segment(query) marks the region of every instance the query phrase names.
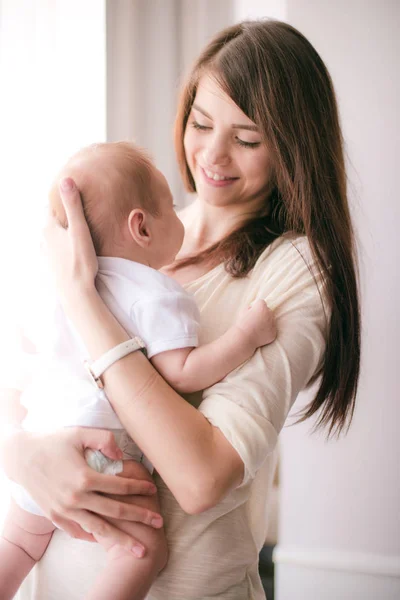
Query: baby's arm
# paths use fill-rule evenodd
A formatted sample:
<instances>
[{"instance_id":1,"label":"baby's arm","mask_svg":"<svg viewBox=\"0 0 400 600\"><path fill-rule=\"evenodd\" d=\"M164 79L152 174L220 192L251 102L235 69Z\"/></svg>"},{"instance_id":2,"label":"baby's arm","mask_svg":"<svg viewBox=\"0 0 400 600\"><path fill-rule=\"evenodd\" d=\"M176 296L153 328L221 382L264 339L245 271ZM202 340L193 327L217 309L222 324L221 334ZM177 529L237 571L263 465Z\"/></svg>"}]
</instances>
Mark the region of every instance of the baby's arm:
<instances>
[{"instance_id":1,"label":"baby's arm","mask_svg":"<svg viewBox=\"0 0 400 600\"><path fill-rule=\"evenodd\" d=\"M276 336L276 330L274 317L264 300L257 300L239 316L238 321L226 331L223 335L212 342L195 348L185 348L163 352L153 357L151 362L164 378L178 391L182 393L188 393L204 389L219 381L245 361L250 358L257 348L273 342Z\"/></svg>"}]
</instances>

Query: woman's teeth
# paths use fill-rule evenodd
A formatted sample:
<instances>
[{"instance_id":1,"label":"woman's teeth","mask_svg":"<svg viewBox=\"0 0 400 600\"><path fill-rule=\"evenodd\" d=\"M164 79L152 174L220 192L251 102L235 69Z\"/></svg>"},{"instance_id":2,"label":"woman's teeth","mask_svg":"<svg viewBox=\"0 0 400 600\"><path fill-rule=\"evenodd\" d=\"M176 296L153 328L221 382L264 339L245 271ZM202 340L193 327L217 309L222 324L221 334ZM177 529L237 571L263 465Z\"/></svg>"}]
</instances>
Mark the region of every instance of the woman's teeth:
<instances>
[{"instance_id":1,"label":"woman's teeth","mask_svg":"<svg viewBox=\"0 0 400 600\"><path fill-rule=\"evenodd\" d=\"M205 169L204 170L208 178L212 179L216 181L221 181L229 179L233 179L232 178L219 175Z\"/></svg>"}]
</instances>

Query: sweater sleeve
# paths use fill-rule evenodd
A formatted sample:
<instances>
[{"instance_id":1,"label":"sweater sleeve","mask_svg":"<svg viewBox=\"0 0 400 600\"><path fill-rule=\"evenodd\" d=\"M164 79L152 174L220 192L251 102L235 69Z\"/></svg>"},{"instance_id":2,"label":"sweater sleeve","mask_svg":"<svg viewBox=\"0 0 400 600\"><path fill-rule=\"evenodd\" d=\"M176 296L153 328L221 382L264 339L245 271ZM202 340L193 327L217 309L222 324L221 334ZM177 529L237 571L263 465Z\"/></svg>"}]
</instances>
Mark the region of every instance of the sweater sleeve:
<instances>
[{"instance_id":1,"label":"sweater sleeve","mask_svg":"<svg viewBox=\"0 0 400 600\"><path fill-rule=\"evenodd\" d=\"M254 298L264 298L275 312L278 334L274 343L258 349L250 359L220 382L205 391L199 409L212 424L219 428L243 460L245 471L242 486L251 481L267 456L274 450L278 435L298 394L318 372L321 367L325 350L327 323L327 311L323 304L322 287L311 258L307 242L302 240L298 246L288 242L267 260L254 269L251 279L253 287Z\"/></svg>"}]
</instances>

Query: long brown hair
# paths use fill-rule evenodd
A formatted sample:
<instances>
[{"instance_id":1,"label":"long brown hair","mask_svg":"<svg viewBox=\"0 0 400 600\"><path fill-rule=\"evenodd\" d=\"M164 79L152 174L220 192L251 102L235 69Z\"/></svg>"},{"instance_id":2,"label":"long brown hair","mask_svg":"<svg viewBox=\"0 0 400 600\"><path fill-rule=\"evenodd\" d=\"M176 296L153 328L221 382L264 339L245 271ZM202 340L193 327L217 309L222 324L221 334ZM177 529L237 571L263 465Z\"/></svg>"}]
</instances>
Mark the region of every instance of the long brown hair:
<instances>
[{"instance_id":1,"label":"long brown hair","mask_svg":"<svg viewBox=\"0 0 400 600\"><path fill-rule=\"evenodd\" d=\"M195 64L181 95L175 127L176 150L183 180L188 191L195 192L195 183L186 160L183 141L186 125L196 93L199 80L204 73L210 74L246 115L257 124L274 160L274 188L266 200L270 207L268 216L256 216L222 240L197 255L180 262L177 267L207 261L213 264L224 262L226 270L234 277L242 277L248 274L264 249L285 232L293 232L306 235L326 286L326 293L330 309L330 317L326 348L318 390L315 397L302 414L301 422L319 411L316 427L328 426L328 435L339 433L349 425L353 416L360 364L360 322L355 245L347 197L343 144L334 89L328 72L318 53L301 33L286 23L271 20L244 22L223 30L209 43Z\"/></svg>"}]
</instances>

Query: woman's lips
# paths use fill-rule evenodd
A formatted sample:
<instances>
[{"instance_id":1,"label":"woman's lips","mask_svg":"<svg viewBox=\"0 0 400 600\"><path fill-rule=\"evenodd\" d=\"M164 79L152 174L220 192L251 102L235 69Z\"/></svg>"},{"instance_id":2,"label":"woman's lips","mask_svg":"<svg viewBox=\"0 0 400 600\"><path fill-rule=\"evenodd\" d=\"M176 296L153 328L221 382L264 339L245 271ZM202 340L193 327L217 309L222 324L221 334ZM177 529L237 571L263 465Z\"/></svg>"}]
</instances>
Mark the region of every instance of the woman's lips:
<instances>
[{"instance_id":1,"label":"woman's lips","mask_svg":"<svg viewBox=\"0 0 400 600\"><path fill-rule=\"evenodd\" d=\"M233 177L224 179L216 180L208 176L204 168L200 167L202 174L203 177L208 184L214 187L226 187L231 185L238 179L237 177Z\"/></svg>"}]
</instances>

